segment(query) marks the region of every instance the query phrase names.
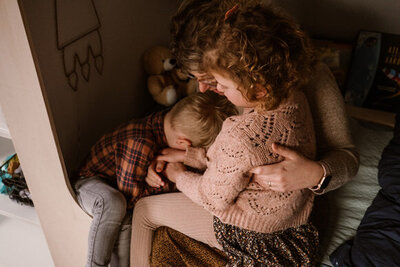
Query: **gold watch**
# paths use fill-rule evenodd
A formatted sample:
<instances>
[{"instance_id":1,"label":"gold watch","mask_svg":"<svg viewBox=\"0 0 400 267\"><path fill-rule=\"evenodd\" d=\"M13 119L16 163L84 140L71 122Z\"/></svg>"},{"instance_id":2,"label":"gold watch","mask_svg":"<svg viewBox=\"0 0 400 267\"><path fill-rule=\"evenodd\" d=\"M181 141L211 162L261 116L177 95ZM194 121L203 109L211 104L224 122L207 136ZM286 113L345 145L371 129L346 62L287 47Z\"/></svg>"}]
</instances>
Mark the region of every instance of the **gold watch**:
<instances>
[{"instance_id":1,"label":"gold watch","mask_svg":"<svg viewBox=\"0 0 400 267\"><path fill-rule=\"evenodd\" d=\"M332 176L327 174L327 172L326 167L322 164L320 163L321 166L323 170L323 175L320 181L316 186L309 188L311 190L315 192L321 193L328 185L332 177Z\"/></svg>"}]
</instances>

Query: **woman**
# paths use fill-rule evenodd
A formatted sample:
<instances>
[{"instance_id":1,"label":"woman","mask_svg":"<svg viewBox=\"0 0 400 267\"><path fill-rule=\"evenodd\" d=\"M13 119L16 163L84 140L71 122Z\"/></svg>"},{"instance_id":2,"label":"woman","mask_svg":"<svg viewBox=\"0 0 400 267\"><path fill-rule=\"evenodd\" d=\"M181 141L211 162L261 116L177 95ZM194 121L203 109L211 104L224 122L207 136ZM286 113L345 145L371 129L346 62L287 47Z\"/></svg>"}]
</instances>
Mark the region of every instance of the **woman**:
<instances>
[{"instance_id":1,"label":"woman","mask_svg":"<svg viewBox=\"0 0 400 267\"><path fill-rule=\"evenodd\" d=\"M294 151L277 144L272 145L275 153L280 155L285 159L279 163L258 167L252 170L255 181L264 187L277 191L284 192L308 188L316 194L321 194L340 187L352 178L357 173L359 162L359 157L350 135L349 127L342 97L334 78L326 65L319 63L314 67L313 76L305 93L311 108L316 133L318 157L316 161L309 159ZM238 1L227 0L223 1L211 0L205 1L189 0L183 2L174 17L172 29L173 39L173 50L180 64L194 75L199 80L199 87L202 92L215 89L213 78L207 76L202 67L203 52L207 50L212 42L214 37L219 35L220 18ZM213 243L215 238L212 231L201 232L202 226L209 224L209 216L207 212L182 195L172 194L155 198L151 197L144 199L135 212L132 237L137 239L135 229L147 228L153 231L160 226L169 226L183 233L191 233L192 238L208 243L212 246L218 248L218 244ZM132 243L131 257L135 258L136 251L141 250ZM160 215L157 211L168 213L168 217ZM149 170L149 177L156 172ZM308 46L306 37L303 45ZM196 222L192 223L192 218L196 218Z\"/></svg>"}]
</instances>

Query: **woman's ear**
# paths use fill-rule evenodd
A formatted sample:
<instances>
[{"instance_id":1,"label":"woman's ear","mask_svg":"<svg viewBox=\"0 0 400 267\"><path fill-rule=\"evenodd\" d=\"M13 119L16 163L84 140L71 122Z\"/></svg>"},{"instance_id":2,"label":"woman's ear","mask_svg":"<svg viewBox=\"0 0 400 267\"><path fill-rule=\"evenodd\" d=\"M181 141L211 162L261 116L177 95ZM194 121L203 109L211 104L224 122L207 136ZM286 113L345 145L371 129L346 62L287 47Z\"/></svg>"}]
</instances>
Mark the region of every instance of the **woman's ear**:
<instances>
[{"instance_id":1,"label":"woman's ear","mask_svg":"<svg viewBox=\"0 0 400 267\"><path fill-rule=\"evenodd\" d=\"M267 92L266 88L262 85L260 84L256 84L256 98L259 99L260 99L266 96Z\"/></svg>"}]
</instances>

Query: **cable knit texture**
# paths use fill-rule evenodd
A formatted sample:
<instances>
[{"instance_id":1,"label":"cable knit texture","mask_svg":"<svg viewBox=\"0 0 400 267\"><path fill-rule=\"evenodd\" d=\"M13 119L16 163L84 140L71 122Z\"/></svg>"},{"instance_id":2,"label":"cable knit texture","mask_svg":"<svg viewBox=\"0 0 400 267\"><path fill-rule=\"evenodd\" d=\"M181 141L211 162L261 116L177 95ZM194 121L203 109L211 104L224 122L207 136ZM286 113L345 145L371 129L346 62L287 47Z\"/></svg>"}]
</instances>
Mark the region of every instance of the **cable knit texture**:
<instances>
[{"instance_id":1,"label":"cable knit texture","mask_svg":"<svg viewBox=\"0 0 400 267\"><path fill-rule=\"evenodd\" d=\"M203 148L188 147L186 150L184 164L186 165L197 169L203 171L207 168L206 154L206 150Z\"/></svg>"},{"instance_id":2,"label":"cable knit texture","mask_svg":"<svg viewBox=\"0 0 400 267\"><path fill-rule=\"evenodd\" d=\"M201 205L219 218L222 222L258 232L268 233L301 225L307 222L312 206L314 196L312 192L307 189L282 193L264 189L259 185L250 181L251 176L247 173L253 167L282 161L282 157L272 153L271 145L275 142L279 143L301 152L305 156L314 159L316 151L315 136L313 128L312 118L307 101L303 93L296 91L291 93L290 97L275 110L258 112L253 110L247 110L243 115L230 117L224 123L221 131L207 153L207 168L203 175L190 172L185 172L177 177L176 182L178 188L195 202Z\"/></svg>"},{"instance_id":3,"label":"cable knit texture","mask_svg":"<svg viewBox=\"0 0 400 267\"><path fill-rule=\"evenodd\" d=\"M352 137L350 132L348 116L346 112L342 96L334 77L326 64L319 63L316 67L315 72L309 86L305 88L305 93L313 114L314 127L316 134L317 146L319 158L316 159L326 167L327 174L333 176L327 188L319 192L313 192L317 194L322 194L338 188L349 181L357 172L359 165L359 155L357 149L353 143ZM193 167L204 163L200 162L195 163L197 156L203 152L194 150L204 150L200 148L188 148L187 157L184 162Z\"/></svg>"}]
</instances>

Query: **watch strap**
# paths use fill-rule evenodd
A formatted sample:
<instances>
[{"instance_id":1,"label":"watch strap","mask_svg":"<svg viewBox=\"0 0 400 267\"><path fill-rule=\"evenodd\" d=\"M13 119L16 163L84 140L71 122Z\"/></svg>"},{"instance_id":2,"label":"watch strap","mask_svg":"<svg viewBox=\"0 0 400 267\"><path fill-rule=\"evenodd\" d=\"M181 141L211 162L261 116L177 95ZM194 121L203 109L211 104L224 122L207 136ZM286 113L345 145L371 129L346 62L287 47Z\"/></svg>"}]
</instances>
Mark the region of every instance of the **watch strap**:
<instances>
[{"instance_id":1,"label":"watch strap","mask_svg":"<svg viewBox=\"0 0 400 267\"><path fill-rule=\"evenodd\" d=\"M322 178L321 178L319 183L315 186L310 188L308 188L316 193L322 193L326 187L327 187L332 177L332 176L328 174L325 166L323 165L325 164L320 163L321 166L323 170L323 174Z\"/></svg>"}]
</instances>

